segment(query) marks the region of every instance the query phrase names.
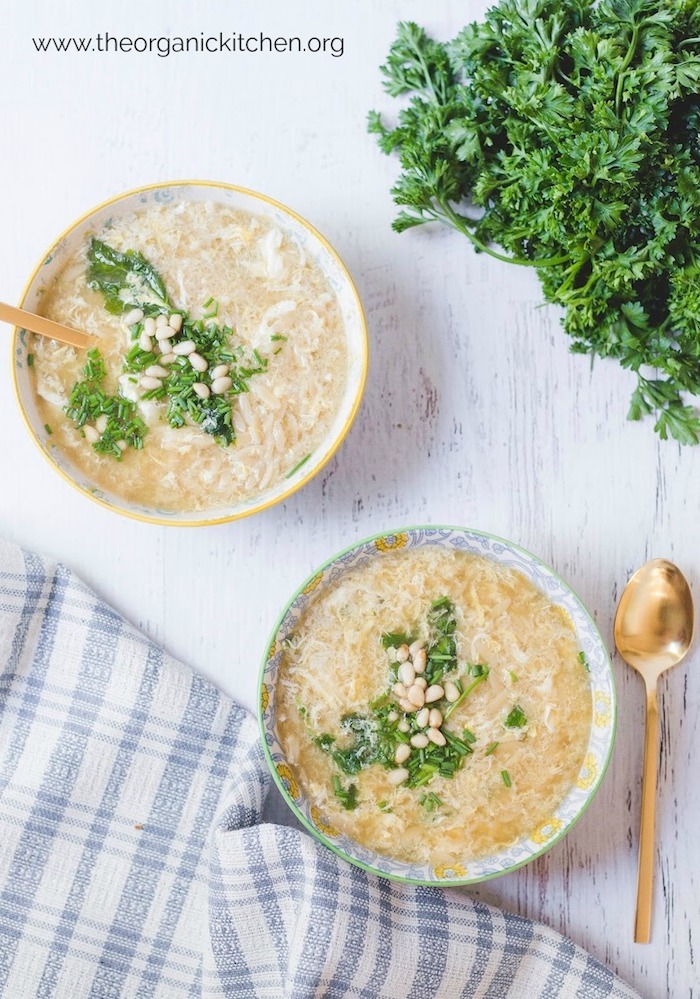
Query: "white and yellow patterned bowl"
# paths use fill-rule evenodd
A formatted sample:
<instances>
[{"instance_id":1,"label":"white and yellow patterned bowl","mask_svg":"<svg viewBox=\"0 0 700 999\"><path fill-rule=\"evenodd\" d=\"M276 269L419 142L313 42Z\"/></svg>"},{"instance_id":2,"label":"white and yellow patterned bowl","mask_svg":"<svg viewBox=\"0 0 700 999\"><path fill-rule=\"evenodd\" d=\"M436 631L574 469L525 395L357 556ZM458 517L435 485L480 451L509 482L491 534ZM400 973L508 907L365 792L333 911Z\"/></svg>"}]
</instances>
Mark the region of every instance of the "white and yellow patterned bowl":
<instances>
[{"instance_id":1,"label":"white and yellow patterned bowl","mask_svg":"<svg viewBox=\"0 0 700 999\"><path fill-rule=\"evenodd\" d=\"M289 601L273 630L260 673L260 721L265 755L274 778L291 809L312 834L334 852L362 868L382 876L417 884L468 885L511 872L546 852L567 833L588 807L603 779L613 749L616 721L616 700L614 680L609 654L593 619L574 592L553 570L533 555L513 543L482 532L458 527L433 526L408 528L393 533L374 536L336 555L306 580ZM418 548L433 546L485 556L506 567L520 571L554 603L569 613L590 670L593 715L588 747L578 778L569 793L545 823L517 842L491 856L466 860L451 867L412 865L394 860L356 843L335 830L302 791L288 762L277 732L275 689L284 638L293 632L314 591L332 583L348 571L398 548Z\"/></svg>"},{"instance_id":2,"label":"white and yellow patterned bowl","mask_svg":"<svg viewBox=\"0 0 700 999\"><path fill-rule=\"evenodd\" d=\"M159 184L133 190L108 201L83 216L63 233L44 256L28 281L20 305L30 311L36 311L44 291L63 266L66 260L87 237L109 222L149 206L184 201L211 201L266 217L289 233L320 267L337 295L347 337L348 359L346 387L339 409L327 435L304 464L295 473L253 498L226 508L192 513L174 513L126 501L98 489L51 441L37 407L27 362L30 339L24 330L16 329L13 344L13 370L15 391L22 414L31 436L55 469L68 481L89 497L109 509L143 521L176 526L203 526L235 520L261 511L285 499L312 479L335 453L348 432L360 405L368 368L368 340L365 320L359 296L349 273L333 248L307 221L286 207L256 192L223 183L199 181L184 181Z\"/></svg>"}]
</instances>

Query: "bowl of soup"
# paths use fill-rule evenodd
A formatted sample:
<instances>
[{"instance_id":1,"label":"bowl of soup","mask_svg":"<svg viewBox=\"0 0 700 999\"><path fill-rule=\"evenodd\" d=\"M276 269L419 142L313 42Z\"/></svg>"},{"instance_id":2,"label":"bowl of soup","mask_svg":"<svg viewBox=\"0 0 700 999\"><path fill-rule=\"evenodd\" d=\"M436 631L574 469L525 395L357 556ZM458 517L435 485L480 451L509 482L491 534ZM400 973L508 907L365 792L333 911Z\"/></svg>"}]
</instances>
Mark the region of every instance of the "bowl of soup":
<instances>
[{"instance_id":1,"label":"bowl of soup","mask_svg":"<svg viewBox=\"0 0 700 999\"><path fill-rule=\"evenodd\" d=\"M511 542L469 528L432 526L405 529L367 539L327 561L294 593L273 629L260 673L260 719L264 750L273 777L296 817L325 845L354 864L380 875L413 883L466 885L507 873L538 857L564 836L589 805L602 780L612 752L616 717L615 687L609 654L592 618L570 587L540 559Z\"/></svg>"},{"instance_id":2,"label":"bowl of soup","mask_svg":"<svg viewBox=\"0 0 700 999\"><path fill-rule=\"evenodd\" d=\"M98 337L96 348L82 351L17 329L14 342L13 367L17 398L30 433L54 468L78 489L109 509L151 522L192 526L238 519L278 503L309 481L335 453L351 426L361 400L368 364L367 332L362 307L353 281L334 248L307 222L285 206L255 192L222 183L184 182L155 185L124 194L93 210L69 228L48 251L30 279L21 306Z\"/></svg>"}]
</instances>

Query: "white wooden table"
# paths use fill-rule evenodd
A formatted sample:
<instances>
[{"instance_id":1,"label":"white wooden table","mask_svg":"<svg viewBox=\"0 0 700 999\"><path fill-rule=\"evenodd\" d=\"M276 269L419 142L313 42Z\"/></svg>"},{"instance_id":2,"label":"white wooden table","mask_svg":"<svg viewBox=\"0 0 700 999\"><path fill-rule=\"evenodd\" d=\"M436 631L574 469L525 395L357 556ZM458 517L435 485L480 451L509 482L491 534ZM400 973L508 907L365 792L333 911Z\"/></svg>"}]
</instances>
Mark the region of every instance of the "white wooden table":
<instances>
[{"instance_id":1,"label":"white wooden table","mask_svg":"<svg viewBox=\"0 0 700 999\"><path fill-rule=\"evenodd\" d=\"M650 426L625 422L631 378L611 362L595 365L570 355L554 309L542 308L535 275L474 254L464 239L444 231L392 234L389 189L398 169L365 134L365 114L370 107L393 109L377 74L400 18L418 20L445 38L486 8L484 1L354 0L267 0L263 3L124 2L111 10L90 0L9 2L3 5L0 57L5 84L0 102L0 132L4 141L0 203L0 297L13 303L40 254L63 227L104 198L142 183L186 177L221 179L261 190L299 210L329 236L355 276L368 314L372 346L371 373L362 410L343 448L319 477L288 502L248 521L200 530L161 529L119 518L84 499L53 472L28 439L12 396L7 353L0 369L1 535L65 560L131 620L252 710L262 648L281 605L302 578L332 552L376 530L424 522L472 525L516 540L552 564L588 603L609 643L615 602L630 571L655 554L676 560L694 584L698 583L700 451L658 441ZM580 824L546 856L525 869L471 891L477 897L541 920L567 934L652 999L700 996L700 872L697 861L700 789L693 753L700 717L700 657L697 653L662 682L663 722L653 943L642 947L632 942L643 725L642 683L617 659L620 716L616 751L602 789ZM112 34L153 36L262 31L272 35L344 37L344 55L240 55L34 54L32 36Z\"/></svg>"}]
</instances>

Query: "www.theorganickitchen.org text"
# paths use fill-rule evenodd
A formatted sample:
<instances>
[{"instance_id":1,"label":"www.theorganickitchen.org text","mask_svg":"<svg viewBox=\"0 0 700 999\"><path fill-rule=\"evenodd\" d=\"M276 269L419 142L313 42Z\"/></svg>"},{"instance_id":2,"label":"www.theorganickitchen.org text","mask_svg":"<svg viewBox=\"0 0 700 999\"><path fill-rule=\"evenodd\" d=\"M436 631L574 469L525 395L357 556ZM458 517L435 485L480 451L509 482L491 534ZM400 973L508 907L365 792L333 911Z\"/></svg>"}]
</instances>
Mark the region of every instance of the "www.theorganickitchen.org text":
<instances>
[{"instance_id":1,"label":"www.theorganickitchen.org text","mask_svg":"<svg viewBox=\"0 0 700 999\"><path fill-rule=\"evenodd\" d=\"M105 32L90 37L64 37L48 36L31 38L32 44L37 53L56 53L151 54L163 58L183 53L234 54L324 54L336 58L344 55L344 37L298 36L272 36L262 32L255 34L229 33L207 34L203 33L186 36L135 36L115 35Z\"/></svg>"}]
</instances>

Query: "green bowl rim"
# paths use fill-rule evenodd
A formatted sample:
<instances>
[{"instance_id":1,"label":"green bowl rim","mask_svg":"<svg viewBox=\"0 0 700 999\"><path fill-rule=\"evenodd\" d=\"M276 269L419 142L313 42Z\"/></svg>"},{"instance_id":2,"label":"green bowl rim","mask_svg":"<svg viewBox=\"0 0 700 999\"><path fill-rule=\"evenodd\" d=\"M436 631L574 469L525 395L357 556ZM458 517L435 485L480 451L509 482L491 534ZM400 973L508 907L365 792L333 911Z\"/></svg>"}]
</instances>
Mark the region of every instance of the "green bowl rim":
<instances>
[{"instance_id":1,"label":"green bowl rim","mask_svg":"<svg viewBox=\"0 0 700 999\"><path fill-rule=\"evenodd\" d=\"M431 887L462 887L485 882L512 873L547 853L564 838L585 814L596 795L608 769L616 741L617 723L617 690L611 655L595 620L576 592L553 568L532 552L498 535L480 530L456 525L434 524L423 524L382 531L359 540L337 552L308 575L285 605L276 622L265 646L257 684L257 712L264 756L270 772L286 803L296 817L312 835L337 856L370 874L402 883ZM574 597L599 638L608 665L612 691L612 716L609 745L606 757L595 781L589 790L587 798L577 815L537 852L501 871L475 877L430 880L407 877L379 870L349 855L328 838L304 816L287 790L278 772L267 742L263 711L261 707L262 691L270 651L277 637L281 624L291 607L309 584L341 557L367 544L383 538L432 530L455 531L478 536L502 543L508 547L527 556L552 574Z\"/></svg>"}]
</instances>

